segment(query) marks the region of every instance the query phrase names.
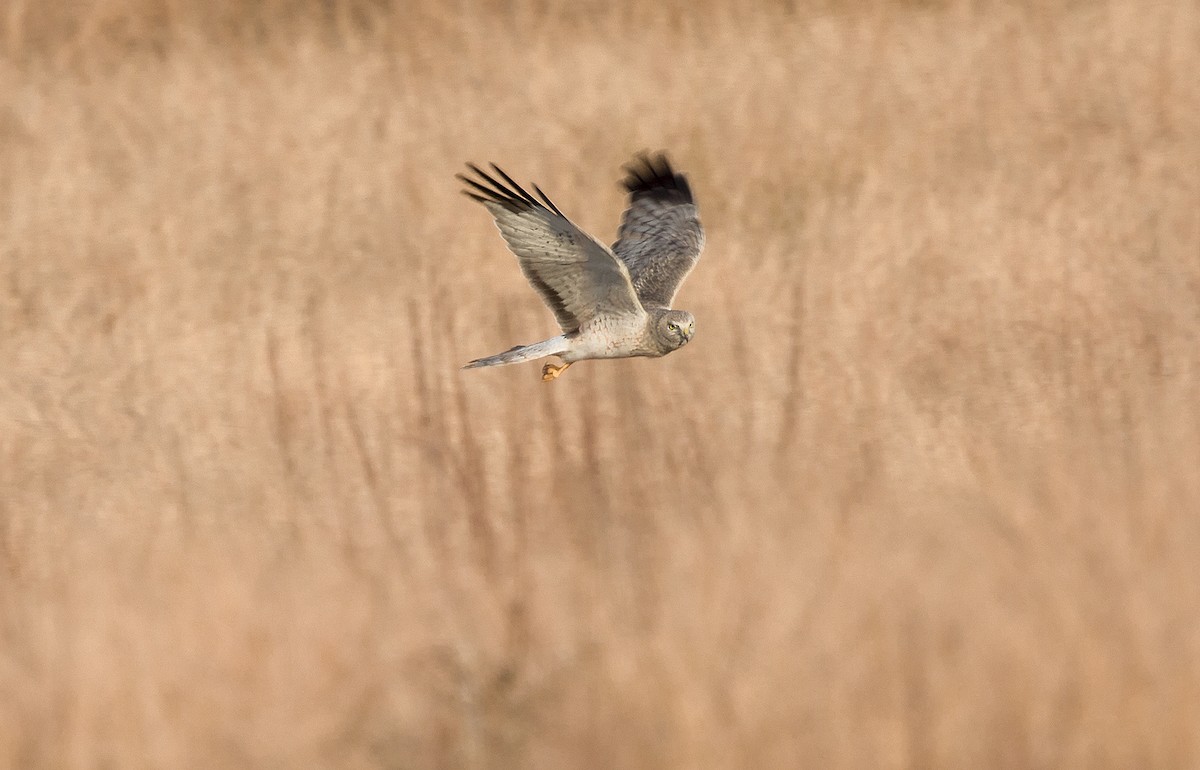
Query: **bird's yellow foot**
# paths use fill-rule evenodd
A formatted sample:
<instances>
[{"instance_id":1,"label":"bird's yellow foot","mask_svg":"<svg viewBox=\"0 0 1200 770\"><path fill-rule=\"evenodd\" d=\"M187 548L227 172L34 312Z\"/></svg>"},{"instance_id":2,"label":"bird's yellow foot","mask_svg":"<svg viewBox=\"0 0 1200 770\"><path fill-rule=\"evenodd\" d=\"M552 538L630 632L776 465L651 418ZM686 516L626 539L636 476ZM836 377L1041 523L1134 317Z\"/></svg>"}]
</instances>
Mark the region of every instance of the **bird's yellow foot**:
<instances>
[{"instance_id":1,"label":"bird's yellow foot","mask_svg":"<svg viewBox=\"0 0 1200 770\"><path fill-rule=\"evenodd\" d=\"M566 362L560 365L555 365L551 363L545 364L542 371L542 382L549 382L559 377L571 364L571 362Z\"/></svg>"}]
</instances>

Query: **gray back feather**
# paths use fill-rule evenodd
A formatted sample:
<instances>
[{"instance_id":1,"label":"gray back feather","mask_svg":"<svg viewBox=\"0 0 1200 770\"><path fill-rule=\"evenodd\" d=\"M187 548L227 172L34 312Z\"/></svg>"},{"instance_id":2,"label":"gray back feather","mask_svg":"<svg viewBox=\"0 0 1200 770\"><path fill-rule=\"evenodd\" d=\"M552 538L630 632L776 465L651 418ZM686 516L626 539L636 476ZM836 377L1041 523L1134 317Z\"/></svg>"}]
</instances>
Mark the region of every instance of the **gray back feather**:
<instances>
[{"instance_id":1,"label":"gray back feather","mask_svg":"<svg viewBox=\"0 0 1200 770\"><path fill-rule=\"evenodd\" d=\"M457 177L472 188L463 192L487 207L511 250L517 257L524 275L554 313L564 333L572 333L596 317L611 315L644 314L625 265L608 248L596 241L569 221L539 188L533 186L538 198L525 191L494 164L491 169L504 181L499 180L468 163L477 178Z\"/></svg>"},{"instance_id":2,"label":"gray back feather","mask_svg":"<svg viewBox=\"0 0 1200 770\"><path fill-rule=\"evenodd\" d=\"M644 307L670 307L681 284L697 262L704 242L704 236L691 190L685 176L675 172L664 154L660 153L656 156L640 155L625 168L629 173L623 183L631 197L631 204L624 214L613 251L628 268L637 295Z\"/></svg>"}]
</instances>

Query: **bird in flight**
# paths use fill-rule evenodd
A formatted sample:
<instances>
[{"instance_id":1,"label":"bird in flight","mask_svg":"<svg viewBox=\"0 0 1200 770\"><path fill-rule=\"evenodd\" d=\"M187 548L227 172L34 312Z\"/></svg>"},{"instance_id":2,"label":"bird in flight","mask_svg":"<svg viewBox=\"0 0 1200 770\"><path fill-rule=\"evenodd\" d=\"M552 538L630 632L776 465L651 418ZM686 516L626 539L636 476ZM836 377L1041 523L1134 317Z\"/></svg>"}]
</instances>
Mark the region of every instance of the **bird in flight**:
<instances>
[{"instance_id":1,"label":"bird in flight","mask_svg":"<svg viewBox=\"0 0 1200 770\"><path fill-rule=\"evenodd\" d=\"M507 365L557 355L562 364L547 363L542 369L542 381L551 382L577 361L602 358L661 357L687 344L694 334L695 322L692 313L670 307L681 284L697 262L705 239L687 177L674 171L664 153L640 155L624 168L629 173L622 183L631 197L612 247L606 247L573 224L535 184L533 196L492 163L493 175L467 163L473 176L456 175L467 187L463 192L487 208L529 282L554 313L563 334L469 362L464 368Z\"/></svg>"}]
</instances>

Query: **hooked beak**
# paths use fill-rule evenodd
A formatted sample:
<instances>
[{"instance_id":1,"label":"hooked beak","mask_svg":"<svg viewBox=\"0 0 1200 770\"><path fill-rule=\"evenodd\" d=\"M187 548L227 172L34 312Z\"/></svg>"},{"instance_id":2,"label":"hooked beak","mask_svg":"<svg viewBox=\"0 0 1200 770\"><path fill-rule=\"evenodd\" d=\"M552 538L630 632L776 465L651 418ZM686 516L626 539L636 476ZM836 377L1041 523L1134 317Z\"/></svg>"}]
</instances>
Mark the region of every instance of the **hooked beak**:
<instances>
[{"instance_id":1,"label":"hooked beak","mask_svg":"<svg viewBox=\"0 0 1200 770\"><path fill-rule=\"evenodd\" d=\"M689 327L682 330L683 344L687 344L692 337L694 332L692 327Z\"/></svg>"}]
</instances>

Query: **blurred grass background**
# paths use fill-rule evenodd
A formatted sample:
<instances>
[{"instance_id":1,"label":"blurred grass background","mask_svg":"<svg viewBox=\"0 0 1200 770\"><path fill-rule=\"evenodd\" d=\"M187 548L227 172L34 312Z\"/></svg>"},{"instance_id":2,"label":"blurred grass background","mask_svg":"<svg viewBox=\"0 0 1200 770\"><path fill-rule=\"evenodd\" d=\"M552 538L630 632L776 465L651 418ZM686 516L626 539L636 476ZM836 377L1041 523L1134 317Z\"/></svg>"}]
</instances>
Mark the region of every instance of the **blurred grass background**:
<instances>
[{"instance_id":1,"label":"blurred grass background","mask_svg":"<svg viewBox=\"0 0 1200 770\"><path fill-rule=\"evenodd\" d=\"M1189 0L991 4L970 2L582 3L83 0L62 4L7 0L0 18L0 763L14 768L181 767L865 767L1197 767L1200 758L1200 580L1200 7ZM622 206L618 167L641 148L665 148L692 180L708 232L707 252L678 299L699 318L696 342L664 360L585 363L545 386L535 365L461 373L462 362L555 332L485 213L460 196L453 175L466 160L498 162L522 182L535 181L587 231L611 241Z\"/></svg>"}]
</instances>

